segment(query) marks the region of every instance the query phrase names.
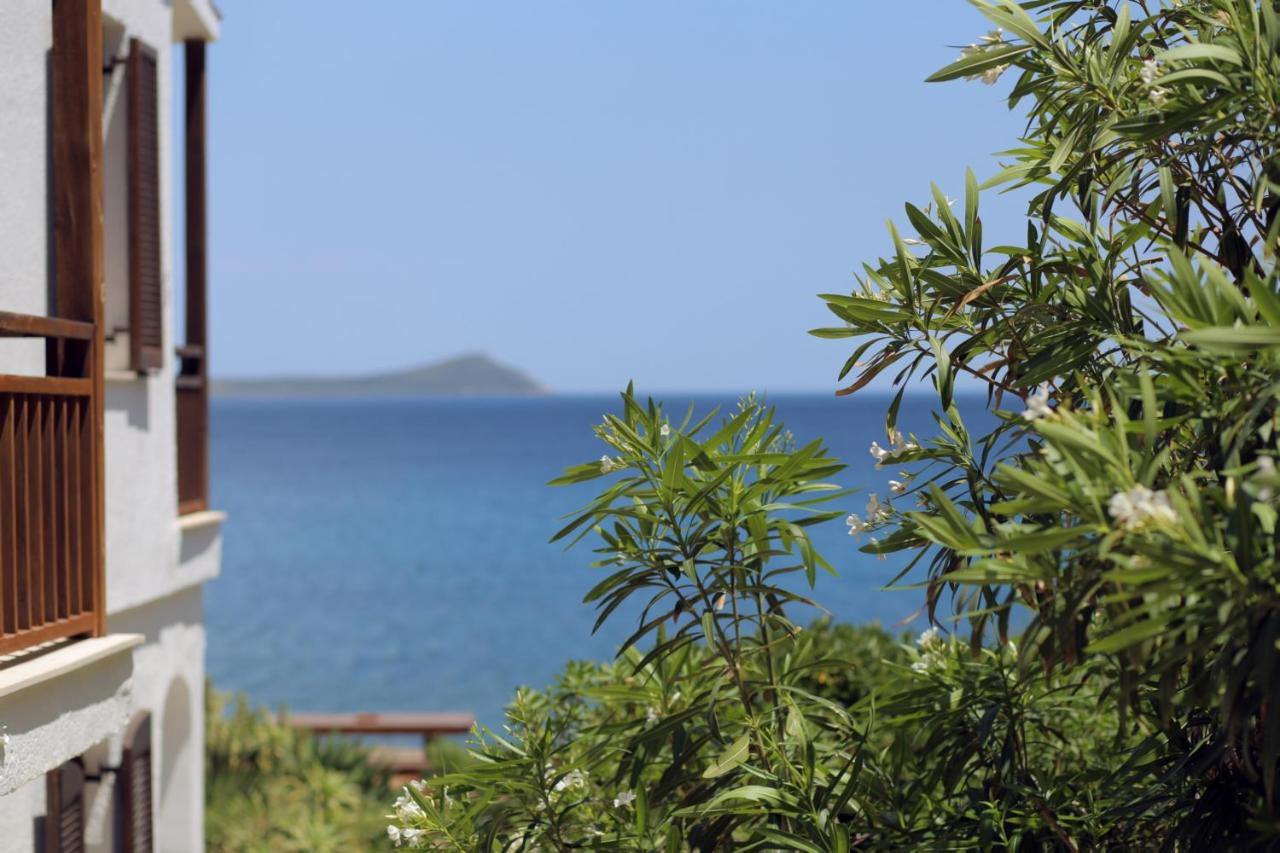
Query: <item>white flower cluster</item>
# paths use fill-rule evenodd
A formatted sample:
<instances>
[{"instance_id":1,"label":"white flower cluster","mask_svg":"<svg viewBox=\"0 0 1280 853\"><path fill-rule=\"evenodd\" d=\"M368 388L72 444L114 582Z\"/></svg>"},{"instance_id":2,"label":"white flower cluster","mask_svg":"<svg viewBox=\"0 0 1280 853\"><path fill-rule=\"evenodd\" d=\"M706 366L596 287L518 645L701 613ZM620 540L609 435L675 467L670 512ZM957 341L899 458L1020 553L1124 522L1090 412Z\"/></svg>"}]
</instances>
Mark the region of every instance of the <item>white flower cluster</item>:
<instances>
[{"instance_id":1,"label":"white flower cluster","mask_svg":"<svg viewBox=\"0 0 1280 853\"><path fill-rule=\"evenodd\" d=\"M1109 499L1108 509L1111 516L1127 530L1135 530L1150 522L1159 523L1177 523L1178 516L1170 501L1167 493L1162 490L1154 491L1141 484L1127 491L1118 492Z\"/></svg>"},{"instance_id":2,"label":"white flower cluster","mask_svg":"<svg viewBox=\"0 0 1280 853\"><path fill-rule=\"evenodd\" d=\"M625 462L620 458L616 459L607 455L602 455L600 462L601 473L606 474L610 473L616 470L620 470L626 467Z\"/></svg>"},{"instance_id":3,"label":"white flower cluster","mask_svg":"<svg viewBox=\"0 0 1280 853\"><path fill-rule=\"evenodd\" d=\"M572 788L581 787L586 784L587 772L575 769L566 774L555 783L553 787L553 791L558 793Z\"/></svg>"},{"instance_id":4,"label":"white flower cluster","mask_svg":"<svg viewBox=\"0 0 1280 853\"><path fill-rule=\"evenodd\" d=\"M665 438L669 437L671 430L669 424L665 423L661 427L659 431L660 437Z\"/></svg>"},{"instance_id":5,"label":"white flower cluster","mask_svg":"<svg viewBox=\"0 0 1280 853\"><path fill-rule=\"evenodd\" d=\"M636 795L630 791L623 791L613 801L614 808L622 808L630 806L636 800Z\"/></svg>"},{"instance_id":6,"label":"white flower cluster","mask_svg":"<svg viewBox=\"0 0 1280 853\"><path fill-rule=\"evenodd\" d=\"M936 669L942 666L944 662L943 654L947 644L939 628L932 626L920 634L917 640L917 646L921 654L920 658L911 664L911 669L916 672L923 673Z\"/></svg>"},{"instance_id":7,"label":"white flower cluster","mask_svg":"<svg viewBox=\"0 0 1280 853\"><path fill-rule=\"evenodd\" d=\"M1028 422L1032 422L1040 418L1053 416L1054 412L1048 401L1051 390L1050 384L1046 382L1041 384L1026 400L1026 407L1022 417Z\"/></svg>"},{"instance_id":8,"label":"white flower cluster","mask_svg":"<svg viewBox=\"0 0 1280 853\"><path fill-rule=\"evenodd\" d=\"M1139 75L1143 83L1147 86L1149 100L1157 107L1163 106L1167 100L1168 90L1162 87L1154 85L1155 81L1159 75L1159 62L1153 58L1144 59Z\"/></svg>"},{"instance_id":9,"label":"white flower cluster","mask_svg":"<svg viewBox=\"0 0 1280 853\"><path fill-rule=\"evenodd\" d=\"M863 533L888 520L892 515L893 509L889 502L881 502L877 495L873 493L869 497L866 509L866 517L865 521L855 513L848 516L846 523L849 529L849 535L856 537Z\"/></svg>"},{"instance_id":10,"label":"white flower cluster","mask_svg":"<svg viewBox=\"0 0 1280 853\"><path fill-rule=\"evenodd\" d=\"M960 57L962 59L981 54L991 47L1003 43L1003 31L999 28L990 32L981 38L981 44L971 44L962 49ZM1006 63L994 66L977 73L965 76L967 80L979 80L988 85L994 85L1010 65Z\"/></svg>"},{"instance_id":11,"label":"white flower cluster","mask_svg":"<svg viewBox=\"0 0 1280 853\"><path fill-rule=\"evenodd\" d=\"M401 825L393 824L387 825L387 835L397 848L403 846L414 848L422 846L426 840L426 833L424 829L413 828L407 825L425 818L425 814L419 805L406 790L395 801L395 818ZM426 784L421 781L409 783L420 792L424 790Z\"/></svg>"},{"instance_id":12,"label":"white flower cluster","mask_svg":"<svg viewBox=\"0 0 1280 853\"><path fill-rule=\"evenodd\" d=\"M875 440L870 444L869 452L876 461L876 468L882 467L886 460L898 454L919 449L918 444L912 439L905 439L900 430L894 429L888 436L890 448L883 448Z\"/></svg>"}]
</instances>

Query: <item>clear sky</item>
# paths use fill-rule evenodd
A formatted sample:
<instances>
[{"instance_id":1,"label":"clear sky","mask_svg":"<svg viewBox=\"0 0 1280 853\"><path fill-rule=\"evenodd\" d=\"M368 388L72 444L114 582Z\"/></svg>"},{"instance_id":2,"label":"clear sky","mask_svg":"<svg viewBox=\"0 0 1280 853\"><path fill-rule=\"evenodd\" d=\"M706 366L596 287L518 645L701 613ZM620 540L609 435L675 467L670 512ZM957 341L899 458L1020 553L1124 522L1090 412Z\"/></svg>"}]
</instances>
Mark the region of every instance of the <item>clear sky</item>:
<instances>
[{"instance_id":1,"label":"clear sky","mask_svg":"<svg viewBox=\"0 0 1280 853\"><path fill-rule=\"evenodd\" d=\"M444 2L440 0L218 0L225 15L222 39L210 49L212 366L216 376L350 374L402 367L476 350L519 366L558 391L615 390L633 377L643 390L831 390L847 347L807 336L807 328L829 324L818 292L848 291L859 264L887 251L886 218L904 219L902 201L926 202L930 179L958 196L966 165L985 178L996 169L992 152L1014 146L1021 121L1003 103L1010 82L926 84L922 80L989 28L965 0L712 0ZM987 233L1000 232L999 199L988 200Z\"/></svg>"}]
</instances>

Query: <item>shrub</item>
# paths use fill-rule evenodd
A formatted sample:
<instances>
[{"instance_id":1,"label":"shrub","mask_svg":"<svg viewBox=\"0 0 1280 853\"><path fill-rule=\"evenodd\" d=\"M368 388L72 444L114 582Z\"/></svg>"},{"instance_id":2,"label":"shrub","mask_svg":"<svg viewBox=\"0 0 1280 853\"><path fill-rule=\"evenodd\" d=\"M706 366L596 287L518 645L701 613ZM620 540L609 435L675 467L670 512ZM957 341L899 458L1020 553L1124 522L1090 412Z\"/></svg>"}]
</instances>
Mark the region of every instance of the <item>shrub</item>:
<instances>
[{"instance_id":1,"label":"shrub","mask_svg":"<svg viewBox=\"0 0 1280 853\"><path fill-rule=\"evenodd\" d=\"M206 701L206 845L210 851L279 851L283 853L314 853L372 849L385 845L384 821L378 816L389 790L386 771L368 764L366 748L349 740L322 738L278 722L267 710L251 708L242 694L229 703L228 697L209 688Z\"/></svg>"},{"instance_id":2,"label":"shrub","mask_svg":"<svg viewBox=\"0 0 1280 853\"><path fill-rule=\"evenodd\" d=\"M923 586L930 619L955 626L896 649L861 635L881 664L842 672L840 692L826 690L835 665L785 614L827 565L806 536L844 496L823 483L838 467L815 442L797 449L770 412L752 401L726 420L671 425L661 407L623 395L623 413L598 428L607 455L568 471L561 484L609 478L607 488L560 536L597 535L605 577L588 596L606 620L639 609L638 627L614 664L572 667L553 691L518 695L505 734L482 737L475 767L408 791L392 834L413 845L473 849L794 850L925 847L1200 849L1274 845L1280 832L1275 779L1280 761L1280 576L1276 562L1276 444L1280 310L1275 264L1280 205L1280 14L1272 0L974 0L996 28L932 78L1012 82L1009 106L1025 110L1027 129L986 187L1021 190L1028 198L1025 239L986 246L973 173L956 208L936 187L929 204L905 206L912 237L890 225L891 253L864 268L854 292L822 297L841 324L815 334L857 341L841 372L852 395L884 376L898 389L887 411L885 445L870 445L878 463L900 469L897 507L877 501L846 520L866 551L902 559L900 577ZM924 380L936 389L935 437L902 437L895 422L904 391ZM973 435L953 402L958 380L984 387L998 426Z\"/></svg>"}]
</instances>

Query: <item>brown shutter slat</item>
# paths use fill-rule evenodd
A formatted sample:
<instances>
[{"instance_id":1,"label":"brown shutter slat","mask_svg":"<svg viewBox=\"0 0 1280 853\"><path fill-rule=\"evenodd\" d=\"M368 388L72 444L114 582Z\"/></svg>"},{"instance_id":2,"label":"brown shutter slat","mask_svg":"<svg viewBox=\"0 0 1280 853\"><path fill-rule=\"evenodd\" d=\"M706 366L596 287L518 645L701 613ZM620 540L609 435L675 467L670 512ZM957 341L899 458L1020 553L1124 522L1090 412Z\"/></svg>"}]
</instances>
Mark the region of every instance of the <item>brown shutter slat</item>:
<instances>
[{"instance_id":1,"label":"brown shutter slat","mask_svg":"<svg viewBox=\"0 0 1280 853\"><path fill-rule=\"evenodd\" d=\"M152 774L151 716L144 712L134 719L126 733L119 782L119 788L123 803L123 848L126 853L150 853L153 849Z\"/></svg>"},{"instance_id":2,"label":"brown shutter slat","mask_svg":"<svg viewBox=\"0 0 1280 853\"><path fill-rule=\"evenodd\" d=\"M133 38L128 64L128 166L130 303L130 333L132 362L135 370L141 371L160 368L163 363L163 320L161 258L158 70L155 51Z\"/></svg>"},{"instance_id":3,"label":"brown shutter slat","mask_svg":"<svg viewBox=\"0 0 1280 853\"><path fill-rule=\"evenodd\" d=\"M45 847L46 853L82 853L84 849L84 770L80 759L74 759L47 773L46 779Z\"/></svg>"}]
</instances>

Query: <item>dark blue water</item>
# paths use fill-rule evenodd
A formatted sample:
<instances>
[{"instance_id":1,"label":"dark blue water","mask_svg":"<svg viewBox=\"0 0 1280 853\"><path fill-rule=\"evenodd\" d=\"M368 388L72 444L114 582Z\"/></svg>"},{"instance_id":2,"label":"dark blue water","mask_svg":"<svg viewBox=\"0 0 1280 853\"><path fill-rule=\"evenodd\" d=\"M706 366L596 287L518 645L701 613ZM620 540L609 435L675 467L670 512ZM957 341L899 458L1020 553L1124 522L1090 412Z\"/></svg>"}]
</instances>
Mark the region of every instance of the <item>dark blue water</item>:
<instances>
[{"instance_id":1,"label":"dark blue water","mask_svg":"<svg viewBox=\"0 0 1280 853\"><path fill-rule=\"evenodd\" d=\"M590 431L604 412L618 410L617 397L552 397L512 400L360 401L214 401L212 416L212 503L228 512L222 577L207 587L208 669L218 688L246 690L254 701L304 710L469 710L493 725L516 685L546 685L567 659L609 657L633 625L619 621L592 637L593 612L580 598L600 578L586 543L569 553L547 541L566 515L593 496L592 485L553 489L544 484L568 465L599 458L603 450ZM788 395L771 399L801 445L820 435L850 467L837 481L886 496L891 470L876 471L867 449L873 439L884 445L885 398L859 395L853 399ZM840 572L839 578L820 574L815 597L839 620L894 625L911 617L921 602L920 592L882 592L900 563L862 555L839 520L814 533L820 549ZM923 439L935 434L928 395L904 401L899 424ZM668 408L677 422L689 400L667 397ZM864 493L849 500L847 510L863 511ZM703 406L734 402L703 396Z\"/></svg>"}]
</instances>

